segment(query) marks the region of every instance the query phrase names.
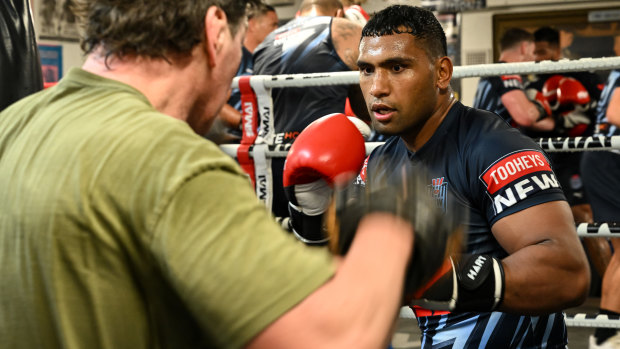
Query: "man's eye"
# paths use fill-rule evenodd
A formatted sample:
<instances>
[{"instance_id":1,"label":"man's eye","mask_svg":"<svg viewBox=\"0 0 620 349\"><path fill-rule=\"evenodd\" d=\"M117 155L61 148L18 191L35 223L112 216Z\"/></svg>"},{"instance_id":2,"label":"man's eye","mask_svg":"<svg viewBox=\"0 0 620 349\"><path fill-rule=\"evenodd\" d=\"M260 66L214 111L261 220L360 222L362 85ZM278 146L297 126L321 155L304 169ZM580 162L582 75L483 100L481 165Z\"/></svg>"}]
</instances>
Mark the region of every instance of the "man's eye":
<instances>
[{"instance_id":1,"label":"man's eye","mask_svg":"<svg viewBox=\"0 0 620 349\"><path fill-rule=\"evenodd\" d=\"M393 65L392 69L394 70L392 71L398 72L402 71L404 68L404 67L398 64L394 64L396 65Z\"/></svg>"},{"instance_id":2,"label":"man's eye","mask_svg":"<svg viewBox=\"0 0 620 349\"><path fill-rule=\"evenodd\" d=\"M371 67L363 66L361 67L359 67L360 72L364 74L369 74L373 72L373 69Z\"/></svg>"}]
</instances>

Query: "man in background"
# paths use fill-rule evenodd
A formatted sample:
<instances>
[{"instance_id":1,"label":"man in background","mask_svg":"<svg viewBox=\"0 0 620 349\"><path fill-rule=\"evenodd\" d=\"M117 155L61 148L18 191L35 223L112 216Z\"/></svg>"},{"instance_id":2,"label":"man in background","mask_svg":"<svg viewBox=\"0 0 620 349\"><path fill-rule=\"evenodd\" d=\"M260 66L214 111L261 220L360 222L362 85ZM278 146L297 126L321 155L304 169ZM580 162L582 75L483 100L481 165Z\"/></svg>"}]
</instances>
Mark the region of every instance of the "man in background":
<instances>
[{"instance_id":1,"label":"man in background","mask_svg":"<svg viewBox=\"0 0 620 349\"><path fill-rule=\"evenodd\" d=\"M253 60L252 56L255 49L265 38L270 33L278 27L278 17L274 7L263 2L256 7L249 10L247 31L243 42L241 63L237 72L236 76L253 75ZM205 136L217 144L230 143L237 143L241 138L240 124L241 122L241 113L240 90L237 88L232 90L231 95L227 103L223 107L209 132Z\"/></svg>"},{"instance_id":2,"label":"man in background","mask_svg":"<svg viewBox=\"0 0 620 349\"><path fill-rule=\"evenodd\" d=\"M501 76L484 77L480 79L474 100L473 107L494 112L498 114L506 121L515 127L542 130L552 130L555 122L550 117L550 112L546 101L542 99L542 94L526 94L521 75L505 75ZM532 34L520 28L511 28L504 33L500 41L500 62L510 63L534 61L534 39Z\"/></svg>"},{"instance_id":3,"label":"man in background","mask_svg":"<svg viewBox=\"0 0 620 349\"><path fill-rule=\"evenodd\" d=\"M616 150L609 151L592 151L584 153L581 165L581 172L583 176L586 193L591 204L594 221L599 222L620 222L620 198L617 194L617 188L620 188L620 151ZM620 69L614 69L609 75L596 109L597 119L595 130L595 135L610 137L620 136ZM620 259L620 238L611 238L610 243L613 247L613 253L603 275L600 308L599 314L620 315ZM590 338L589 349L611 349L620 348L620 334L616 328L597 328ZM620 56L620 35L615 35L614 40L614 51L616 56Z\"/></svg>"},{"instance_id":4,"label":"man in background","mask_svg":"<svg viewBox=\"0 0 620 349\"><path fill-rule=\"evenodd\" d=\"M546 132L525 132L533 138L592 136L596 117L596 106L601 93L601 81L596 73L583 71L546 74L537 74L526 84L527 88L532 88L543 93L550 105L555 123L554 129ZM581 177L580 164L584 152L551 152L549 154L559 181L570 205L576 223L593 223L592 211L585 193L583 182ZM534 32L536 61L557 61L564 58L561 46L560 31L550 27L541 27ZM592 238L587 238L582 240L587 249L592 265L601 278L610 258L609 246L606 239Z\"/></svg>"},{"instance_id":5,"label":"man in background","mask_svg":"<svg viewBox=\"0 0 620 349\"><path fill-rule=\"evenodd\" d=\"M344 18L343 6L339 0L303 0L300 6L298 16L270 34L256 50L254 54L254 75L269 75L335 72L357 70L356 62L362 25ZM311 122L327 114L344 112L346 98L349 97L355 114L362 118L368 118L358 85L334 85L330 86L295 88L277 88L272 90L274 113L275 144L288 144L293 143L297 135ZM273 198L272 211L276 217L289 217L288 202L285 195L282 182L282 175L285 159L275 157L272 161L273 185Z\"/></svg>"}]
</instances>

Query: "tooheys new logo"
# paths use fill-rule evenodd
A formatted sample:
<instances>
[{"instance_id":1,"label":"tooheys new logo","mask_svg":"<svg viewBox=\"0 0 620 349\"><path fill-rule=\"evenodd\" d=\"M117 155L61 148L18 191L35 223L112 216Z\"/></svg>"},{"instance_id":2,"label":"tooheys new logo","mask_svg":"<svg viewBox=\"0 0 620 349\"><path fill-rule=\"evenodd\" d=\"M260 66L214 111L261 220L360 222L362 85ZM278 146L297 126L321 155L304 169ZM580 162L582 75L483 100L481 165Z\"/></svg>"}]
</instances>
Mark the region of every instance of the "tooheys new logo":
<instances>
[{"instance_id":1,"label":"tooheys new logo","mask_svg":"<svg viewBox=\"0 0 620 349\"><path fill-rule=\"evenodd\" d=\"M532 195L541 191L553 188L559 188L559 184L546 158L541 152L534 150L524 150L508 154L494 162L479 178L486 185L488 193L493 201L495 210L497 214Z\"/></svg>"},{"instance_id":2,"label":"tooheys new logo","mask_svg":"<svg viewBox=\"0 0 620 349\"><path fill-rule=\"evenodd\" d=\"M517 75L504 75L506 76L501 76L503 83L506 88L523 88L521 76Z\"/></svg>"}]
</instances>

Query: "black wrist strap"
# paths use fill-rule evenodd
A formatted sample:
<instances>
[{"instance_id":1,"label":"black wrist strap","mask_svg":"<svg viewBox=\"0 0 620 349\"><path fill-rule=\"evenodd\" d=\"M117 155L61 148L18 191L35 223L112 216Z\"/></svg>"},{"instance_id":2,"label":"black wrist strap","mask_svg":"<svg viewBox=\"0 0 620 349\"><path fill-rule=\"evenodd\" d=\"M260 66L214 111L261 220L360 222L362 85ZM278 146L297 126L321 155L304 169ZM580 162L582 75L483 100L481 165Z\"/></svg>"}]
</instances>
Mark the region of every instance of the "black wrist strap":
<instances>
[{"instance_id":1,"label":"black wrist strap","mask_svg":"<svg viewBox=\"0 0 620 349\"><path fill-rule=\"evenodd\" d=\"M457 264L456 271L458 286L458 298L455 307L455 311L492 311L498 308L502 301L504 296L504 271L500 260L486 255L462 255Z\"/></svg>"},{"instance_id":2,"label":"black wrist strap","mask_svg":"<svg viewBox=\"0 0 620 349\"><path fill-rule=\"evenodd\" d=\"M328 241L328 239L323 228L323 214L315 216L310 216L305 214L295 205L289 202L288 208L289 208L290 217L289 224L294 235L303 242L310 245L325 245Z\"/></svg>"},{"instance_id":3,"label":"black wrist strap","mask_svg":"<svg viewBox=\"0 0 620 349\"><path fill-rule=\"evenodd\" d=\"M535 100L533 102L535 105L539 113L539 115L537 119L536 118L536 122L540 121L548 116L546 111L542 104L539 102Z\"/></svg>"},{"instance_id":4,"label":"black wrist strap","mask_svg":"<svg viewBox=\"0 0 620 349\"><path fill-rule=\"evenodd\" d=\"M554 127L553 132L559 134L564 135L567 131L566 127L564 125L564 121L563 117L559 114L555 114L554 117Z\"/></svg>"}]
</instances>

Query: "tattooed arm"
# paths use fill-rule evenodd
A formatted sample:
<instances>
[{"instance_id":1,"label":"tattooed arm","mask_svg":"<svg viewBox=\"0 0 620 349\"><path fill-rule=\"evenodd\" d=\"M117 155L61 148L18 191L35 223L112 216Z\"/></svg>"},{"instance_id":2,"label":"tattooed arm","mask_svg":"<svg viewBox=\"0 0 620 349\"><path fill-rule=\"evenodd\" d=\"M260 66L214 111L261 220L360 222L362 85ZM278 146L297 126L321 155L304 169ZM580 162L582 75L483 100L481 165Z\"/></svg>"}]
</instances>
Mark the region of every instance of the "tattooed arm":
<instances>
[{"instance_id":1,"label":"tattooed arm","mask_svg":"<svg viewBox=\"0 0 620 349\"><path fill-rule=\"evenodd\" d=\"M339 56L351 70L357 70L358 68L356 63L359 55L359 44L361 36L362 26L347 19L335 17L332 22L332 40L337 52Z\"/></svg>"},{"instance_id":2,"label":"tattooed arm","mask_svg":"<svg viewBox=\"0 0 620 349\"><path fill-rule=\"evenodd\" d=\"M332 22L332 41L338 55L351 70L358 70L357 63L359 52L359 44L361 37L362 26L345 18L335 17ZM351 106L355 114L361 119L370 122L370 118L358 83L350 86L348 95Z\"/></svg>"}]
</instances>

